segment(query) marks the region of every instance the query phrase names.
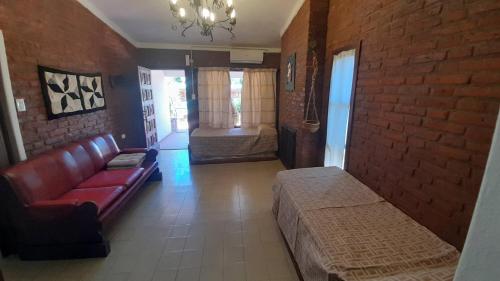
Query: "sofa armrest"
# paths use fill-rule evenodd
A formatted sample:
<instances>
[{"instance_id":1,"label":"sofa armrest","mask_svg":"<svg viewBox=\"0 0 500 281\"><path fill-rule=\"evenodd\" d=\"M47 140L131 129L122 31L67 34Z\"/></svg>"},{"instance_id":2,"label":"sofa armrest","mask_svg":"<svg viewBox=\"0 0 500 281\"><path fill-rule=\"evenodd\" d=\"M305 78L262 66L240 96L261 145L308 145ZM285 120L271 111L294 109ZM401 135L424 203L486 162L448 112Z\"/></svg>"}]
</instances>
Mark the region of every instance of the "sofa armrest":
<instances>
[{"instance_id":1,"label":"sofa armrest","mask_svg":"<svg viewBox=\"0 0 500 281\"><path fill-rule=\"evenodd\" d=\"M146 153L145 161L148 162L155 162L158 154L158 150L151 148L123 148L125 149L121 149L120 153L124 154L141 153Z\"/></svg>"},{"instance_id":2,"label":"sofa armrest","mask_svg":"<svg viewBox=\"0 0 500 281\"><path fill-rule=\"evenodd\" d=\"M55 200L49 200L39 201L32 204L27 207L28 214L35 220L56 220L65 218L71 216L77 212L83 212L88 214L92 216L97 216L98 208L94 202L81 202L75 199L63 199L59 200L57 199Z\"/></svg>"}]
</instances>

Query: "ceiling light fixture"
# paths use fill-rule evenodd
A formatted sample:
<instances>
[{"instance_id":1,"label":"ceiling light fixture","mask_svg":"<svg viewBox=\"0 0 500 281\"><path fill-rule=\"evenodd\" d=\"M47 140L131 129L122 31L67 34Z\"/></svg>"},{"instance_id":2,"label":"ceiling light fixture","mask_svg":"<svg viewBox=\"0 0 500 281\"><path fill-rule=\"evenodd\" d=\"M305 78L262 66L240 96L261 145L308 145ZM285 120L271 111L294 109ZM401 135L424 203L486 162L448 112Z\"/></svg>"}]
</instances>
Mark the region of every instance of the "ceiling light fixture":
<instances>
[{"instance_id":1,"label":"ceiling light fixture","mask_svg":"<svg viewBox=\"0 0 500 281\"><path fill-rule=\"evenodd\" d=\"M213 41L213 31L217 28L223 29L227 31L231 34L231 38L236 37L232 30L236 24L236 9L235 11L233 0L169 0L172 15L179 21L180 25L183 29L181 35L185 37L185 32L192 27L197 26L200 28L200 34L203 36L210 37L210 40ZM189 13L185 8L190 8ZM174 24L173 29L177 28ZM218 18L222 18L219 21Z\"/></svg>"}]
</instances>

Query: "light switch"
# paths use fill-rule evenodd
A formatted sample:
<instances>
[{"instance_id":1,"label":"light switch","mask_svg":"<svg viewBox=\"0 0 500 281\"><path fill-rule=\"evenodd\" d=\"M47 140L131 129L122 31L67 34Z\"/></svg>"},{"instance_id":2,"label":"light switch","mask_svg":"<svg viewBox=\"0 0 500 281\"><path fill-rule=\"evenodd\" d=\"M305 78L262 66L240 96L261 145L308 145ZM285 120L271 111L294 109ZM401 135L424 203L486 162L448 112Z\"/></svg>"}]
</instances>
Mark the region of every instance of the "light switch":
<instances>
[{"instance_id":1,"label":"light switch","mask_svg":"<svg viewBox=\"0 0 500 281\"><path fill-rule=\"evenodd\" d=\"M26 107L24 99L16 99L16 105L18 112L22 112L26 111Z\"/></svg>"},{"instance_id":2,"label":"light switch","mask_svg":"<svg viewBox=\"0 0 500 281\"><path fill-rule=\"evenodd\" d=\"M185 55L186 65L186 66L190 66L191 62L190 55Z\"/></svg>"},{"instance_id":3,"label":"light switch","mask_svg":"<svg viewBox=\"0 0 500 281\"><path fill-rule=\"evenodd\" d=\"M121 134L121 138L124 139L126 139L126 134Z\"/></svg>"}]
</instances>

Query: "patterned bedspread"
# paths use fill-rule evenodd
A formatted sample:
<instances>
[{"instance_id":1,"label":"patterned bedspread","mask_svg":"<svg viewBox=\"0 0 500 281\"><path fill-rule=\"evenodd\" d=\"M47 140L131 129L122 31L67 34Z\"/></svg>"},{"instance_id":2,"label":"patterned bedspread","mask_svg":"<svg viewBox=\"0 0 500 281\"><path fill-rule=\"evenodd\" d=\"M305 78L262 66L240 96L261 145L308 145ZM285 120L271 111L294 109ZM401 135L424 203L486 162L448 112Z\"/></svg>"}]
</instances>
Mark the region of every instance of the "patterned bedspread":
<instances>
[{"instance_id":1,"label":"patterned bedspread","mask_svg":"<svg viewBox=\"0 0 500 281\"><path fill-rule=\"evenodd\" d=\"M381 202L384 200L370 189L349 174L335 167L299 169L279 172L273 188L274 200L273 211L277 217L278 223L282 229L283 233L293 253L295 244L298 224L300 215L305 211L330 207L334 208L352 206ZM277 212L278 205L280 212Z\"/></svg>"},{"instance_id":2,"label":"patterned bedspread","mask_svg":"<svg viewBox=\"0 0 500 281\"><path fill-rule=\"evenodd\" d=\"M273 128L263 127L265 128L245 129L241 128L225 129L215 129L199 128L194 130L190 137L190 148L193 159L198 160L223 159L225 158L246 157L274 154L278 147L277 140L277 131Z\"/></svg>"},{"instance_id":3,"label":"patterned bedspread","mask_svg":"<svg viewBox=\"0 0 500 281\"><path fill-rule=\"evenodd\" d=\"M460 253L452 246L443 241L427 229L384 200L349 174L337 168L313 168L280 172L273 187L274 197L273 211L277 217L278 223L295 257L305 281L327 281L332 280L355 281L363 280L378 281L452 281Z\"/></svg>"}]
</instances>

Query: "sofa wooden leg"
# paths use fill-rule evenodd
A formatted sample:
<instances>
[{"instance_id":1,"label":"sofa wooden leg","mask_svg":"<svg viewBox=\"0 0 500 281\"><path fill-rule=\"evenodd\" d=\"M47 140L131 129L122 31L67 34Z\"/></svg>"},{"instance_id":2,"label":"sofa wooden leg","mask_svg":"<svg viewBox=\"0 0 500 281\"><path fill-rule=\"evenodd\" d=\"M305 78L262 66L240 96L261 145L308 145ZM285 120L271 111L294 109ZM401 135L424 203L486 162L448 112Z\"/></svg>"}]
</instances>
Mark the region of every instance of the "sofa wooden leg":
<instances>
[{"instance_id":1,"label":"sofa wooden leg","mask_svg":"<svg viewBox=\"0 0 500 281\"><path fill-rule=\"evenodd\" d=\"M151 175L148 180L149 181L161 181L162 179L162 174L158 167L157 167L153 173Z\"/></svg>"},{"instance_id":2,"label":"sofa wooden leg","mask_svg":"<svg viewBox=\"0 0 500 281\"><path fill-rule=\"evenodd\" d=\"M21 260L45 260L68 259L89 258L106 257L110 252L110 246L109 241L103 241L103 242L88 244L70 244L48 245L19 245L19 251L18 253Z\"/></svg>"}]
</instances>

